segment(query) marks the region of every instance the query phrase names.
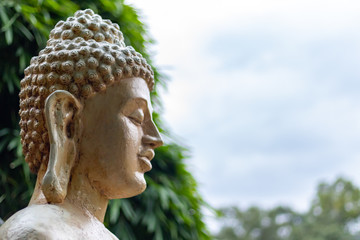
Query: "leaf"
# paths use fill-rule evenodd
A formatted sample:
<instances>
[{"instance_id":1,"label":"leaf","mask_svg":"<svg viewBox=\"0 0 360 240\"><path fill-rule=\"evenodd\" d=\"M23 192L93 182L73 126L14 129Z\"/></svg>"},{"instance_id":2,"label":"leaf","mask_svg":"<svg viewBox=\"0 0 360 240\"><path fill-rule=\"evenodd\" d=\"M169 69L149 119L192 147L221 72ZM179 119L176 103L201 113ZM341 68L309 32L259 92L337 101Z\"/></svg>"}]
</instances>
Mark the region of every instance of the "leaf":
<instances>
[{"instance_id":1,"label":"leaf","mask_svg":"<svg viewBox=\"0 0 360 240\"><path fill-rule=\"evenodd\" d=\"M155 230L155 240L163 240L163 236L160 226L158 225Z\"/></svg>"},{"instance_id":2,"label":"leaf","mask_svg":"<svg viewBox=\"0 0 360 240\"><path fill-rule=\"evenodd\" d=\"M0 203L6 198L6 194L2 194L0 197Z\"/></svg>"},{"instance_id":3,"label":"leaf","mask_svg":"<svg viewBox=\"0 0 360 240\"><path fill-rule=\"evenodd\" d=\"M115 223L119 216L120 212L120 201L118 200L112 200L110 206L110 221L111 223Z\"/></svg>"},{"instance_id":4,"label":"leaf","mask_svg":"<svg viewBox=\"0 0 360 240\"><path fill-rule=\"evenodd\" d=\"M19 15L19 13L16 13L9 21L5 23L6 24L2 26L1 31L3 32L9 29L10 27L11 29L11 26L15 21L18 17Z\"/></svg>"},{"instance_id":5,"label":"leaf","mask_svg":"<svg viewBox=\"0 0 360 240\"><path fill-rule=\"evenodd\" d=\"M13 32L11 27L10 27L14 20L11 22L8 17L3 7L0 7L0 16L2 23L3 27L0 29L3 31L5 31L5 38L7 45L11 45L11 44L13 40ZM10 23L9 27L6 28L7 25L5 24Z\"/></svg>"},{"instance_id":6,"label":"leaf","mask_svg":"<svg viewBox=\"0 0 360 240\"><path fill-rule=\"evenodd\" d=\"M5 129L1 129L0 132L0 137L4 136L10 133L11 130L8 128L3 128Z\"/></svg>"},{"instance_id":7,"label":"leaf","mask_svg":"<svg viewBox=\"0 0 360 240\"><path fill-rule=\"evenodd\" d=\"M134 214L134 212L131 205L127 199L124 199L121 203L121 208L124 213L125 217L129 219L131 219Z\"/></svg>"},{"instance_id":8,"label":"leaf","mask_svg":"<svg viewBox=\"0 0 360 240\"><path fill-rule=\"evenodd\" d=\"M15 168L21 165L22 165L23 161L23 159L19 158L17 159L10 164L10 168L14 169Z\"/></svg>"},{"instance_id":9,"label":"leaf","mask_svg":"<svg viewBox=\"0 0 360 240\"><path fill-rule=\"evenodd\" d=\"M11 139L12 140L8 143L7 150L10 151L11 151L17 146L18 140L17 138L15 138Z\"/></svg>"},{"instance_id":10,"label":"leaf","mask_svg":"<svg viewBox=\"0 0 360 240\"><path fill-rule=\"evenodd\" d=\"M18 28L25 37L30 41L31 41L35 38L34 37L32 34L21 22L17 21L14 25Z\"/></svg>"},{"instance_id":11,"label":"leaf","mask_svg":"<svg viewBox=\"0 0 360 240\"><path fill-rule=\"evenodd\" d=\"M168 209L169 207L168 200L169 202L168 198L168 194L166 189L161 187L157 190L159 191L160 201L161 204L163 209Z\"/></svg>"},{"instance_id":12,"label":"leaf","mask_svg":"<svg viewBox=\"0 0 360 240\"><path fill-rule=\"evenodd\" d=\"M6 14L5 9L2 5L0 8L0 17L3 25L4 24L6 23L10 21L9 20L7 13Z\"/></svg>"}]
</instances>

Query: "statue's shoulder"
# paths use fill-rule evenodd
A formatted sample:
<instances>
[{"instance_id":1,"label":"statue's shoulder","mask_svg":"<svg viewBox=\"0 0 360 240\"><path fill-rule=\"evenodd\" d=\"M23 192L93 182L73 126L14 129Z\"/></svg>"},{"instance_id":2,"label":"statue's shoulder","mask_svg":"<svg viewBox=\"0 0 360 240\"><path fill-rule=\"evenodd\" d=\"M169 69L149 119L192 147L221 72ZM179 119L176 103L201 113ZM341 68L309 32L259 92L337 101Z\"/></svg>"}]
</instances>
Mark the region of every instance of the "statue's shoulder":
<instances>
[{"instance_id":1,"label":"statue's shoulder","mask_svg":"<svg viewBox=\"0 0 360 240\"><path fill-rule=\"evenodd\" d=\"M67 219L71 217L67 211L56 205L44 204L46 205L31 205L19 211L9 218L0 228L0 239L8 240L27 239L40 239L38 240L47 239L63 239L62 237L65 231L67 235L66 239L75 239L75 235L74 226Z\"/></svg>"},{"instance_id":2,"label":"statue's shoulder","mask_svg":"<svg viewBox=\"0 0 360 240\"><path fill-rule=\"evenodd\" d=\"M117 239L110 231L106 229L102 223L94 219L89 218L88 215L74 209L70 209L65 206L49 204L33 204L17 212L4 223L0 228L0 240L12 240L25 239L50 240L54 239L58 240L77 239L102 239L106 240Z\"/></svg>"}]
</instances>

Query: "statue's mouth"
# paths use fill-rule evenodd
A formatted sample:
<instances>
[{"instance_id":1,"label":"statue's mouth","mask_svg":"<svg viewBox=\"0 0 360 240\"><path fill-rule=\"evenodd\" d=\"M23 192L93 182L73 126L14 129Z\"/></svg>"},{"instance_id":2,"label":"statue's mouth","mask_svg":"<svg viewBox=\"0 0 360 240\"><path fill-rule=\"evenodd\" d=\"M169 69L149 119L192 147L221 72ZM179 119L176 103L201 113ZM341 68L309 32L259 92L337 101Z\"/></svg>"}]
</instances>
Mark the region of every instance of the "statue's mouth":
<instances>
[{"instance_id":1,"label":"statue's mouth","mask_svg":"<svg viewBox=\"0 0 360 240\"><path fill-rule=\"evenodd\" d=\"M144 157L148 159L150 161L154 158L155 154L153 149L147 149L143 151L139 154L139 157Z\"/></svg>"},{"instance_id":2,"label":"statue's mouth","mask_svg":"<svg viewBox=\"0 0 360 240\"><path fill-rule=\"evenodd\" d=\"M147 172L151 170L152 169L152 165L149 159L146 157L139 156L139 158L138 158L140 163L141 171L143 172Z\"/></svg>"}]
</instances>

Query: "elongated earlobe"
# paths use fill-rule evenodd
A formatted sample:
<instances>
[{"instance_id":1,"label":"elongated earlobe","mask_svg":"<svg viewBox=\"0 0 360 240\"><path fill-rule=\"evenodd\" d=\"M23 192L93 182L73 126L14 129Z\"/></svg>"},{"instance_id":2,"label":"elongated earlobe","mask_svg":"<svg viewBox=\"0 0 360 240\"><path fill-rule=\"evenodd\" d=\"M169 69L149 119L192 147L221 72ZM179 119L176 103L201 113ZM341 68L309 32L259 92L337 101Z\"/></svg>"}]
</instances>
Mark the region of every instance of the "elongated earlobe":
<instances>
[{"instance_id":1,"label":"elongated earlobe","mask_svg":"<svg viewBox=\"0 0 360 240\"><path fill-rule=\"evenodd\" d=\"M49 133L50 149L50 154L47 169L43 179L41 188L46 198L49 203L62 203L66 196L68 184L70 179L70 175L77 156L76 142L80 131L80 121L79 114L81 111L81 103L70 93L63 90L57 90L47 97L45 104L45 115L47 127Z\"/></svg>"}]
</instances>

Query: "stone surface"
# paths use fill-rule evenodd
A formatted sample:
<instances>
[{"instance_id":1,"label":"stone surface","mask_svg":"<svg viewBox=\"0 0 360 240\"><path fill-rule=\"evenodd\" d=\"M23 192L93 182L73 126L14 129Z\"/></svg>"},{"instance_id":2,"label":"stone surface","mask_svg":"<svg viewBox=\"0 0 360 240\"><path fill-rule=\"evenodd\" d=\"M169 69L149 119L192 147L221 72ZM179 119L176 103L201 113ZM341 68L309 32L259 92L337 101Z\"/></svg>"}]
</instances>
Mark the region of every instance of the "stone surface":
<instances>
[{"instance_id":1,"label":"stone surface","mask_svg":"<svg viewBox=\"0 0 360 240\"><path fill-rule=\"evenodd\" d=\"M90 9L76 12L74 17L70 17L65 21L60 21L52 31L46 48L40 52L38 56L32 58L30 66L25 70L25 76L21 83L20 99L21 137L25 159L31 168L38 176L34 192L28 207L19 211L7 220L0 228L0 239L118 239L102 225L109 199L132 197L143 192L146 187L144 173L151 170L151 161L154 156L154 149L162 145L161 137L152 119L152 110L150 98L150 92L154 84L153 71L144 58L131 47L126 47L119 26L101 18Z\"/></svg>"}]
</instances>

